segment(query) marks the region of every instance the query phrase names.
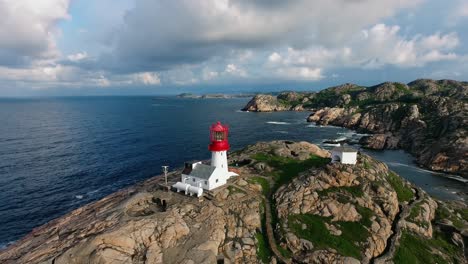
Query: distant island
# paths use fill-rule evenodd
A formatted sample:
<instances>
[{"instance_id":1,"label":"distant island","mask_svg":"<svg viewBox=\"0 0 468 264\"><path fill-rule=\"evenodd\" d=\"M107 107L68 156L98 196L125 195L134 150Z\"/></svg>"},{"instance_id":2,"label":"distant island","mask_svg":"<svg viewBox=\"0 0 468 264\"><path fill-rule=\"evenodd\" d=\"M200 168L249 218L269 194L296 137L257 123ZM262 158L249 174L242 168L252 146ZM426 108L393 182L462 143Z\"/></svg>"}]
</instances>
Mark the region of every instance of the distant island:
<instances>
[{"instance_id":1,"label":"distant island","mask_svg":"<svg viewBox=\"0 0 468 264\"><path fill-rule=\"evenodd\" d=\"M183 98L198 99L222 99L241 98L248 98L253 96L255 95L250 93L248 94L217 94L219 93L213 94L203 94L201 95L189 93L182 93L176 96L179 98Z\"/></svg>"},{"instance_id":2,"label":"distant island","mask_svg":"<svg viewBox=\"0 0 468 264\"><path fill-rule=\"evenodd\" d=\"M465 203L445 202L434 199L390 170L385 164L359 152L355 166L330 162L330 153L309 142L273 141L257 143L230 154L229 162L241 176L231 178L225 186L206 193L202 200L179 193L160 190L164 177L158 176L89 204L35 229L27 236L0 252L0 263L52 263L56 264L81 263L329 263L457 263L464 263L468 233L468 210ZM169 182L173 184L180 179L180 170L169 173Z\"/></svg>"},{"instance_id":3,"label":"distant island","mask_svg":"<svg viewBox=\"0 0 468 264\"><path fill-rule=\"evenodd\" d=\"M242 110L259 112L282 111L310 111L307 121L322 125L329 125L345 127L364 133L369 133L373 135L363 137L360 142L364 147L372 149L403 149L414 155L418 164L435 171L458 174L464 177L468 177L468 82L462 82L451 80L441 80L419 79L407 84L395 82L386 82L370 87L366 87L348 83L316 92L283 92L277 95L263 94L256 95Z\"/></svg>"}]
</instances>

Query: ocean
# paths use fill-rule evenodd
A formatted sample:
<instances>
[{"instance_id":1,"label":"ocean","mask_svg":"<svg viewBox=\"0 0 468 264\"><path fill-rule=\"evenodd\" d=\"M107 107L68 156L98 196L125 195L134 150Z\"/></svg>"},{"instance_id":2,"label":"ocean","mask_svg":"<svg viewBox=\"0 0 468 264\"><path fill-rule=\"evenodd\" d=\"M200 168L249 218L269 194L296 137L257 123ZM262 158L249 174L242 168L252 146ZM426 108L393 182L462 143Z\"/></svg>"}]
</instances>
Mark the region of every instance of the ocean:
<instances>
[{"instance_id":1,"label":"ocean","mask_svg":"<svg viewBox=\"0 0 468 264\"><path fill-rule=\"evenodd\" d=\"M168 165L173 169L182 166L184 161L209 159L210 155L208 148L208 128L213 122L220 121L230 126L229 138L232 149L236 150L258 141L279 140L305 140L319 145L326 139L359 136L345 128L316 126L305 122L307 112L248 113L239 111L249 99L183 99L172 97L76 97L65 98L0 99L0 248L22 237L34 228L85 204L99 199L115 191L161 173L161 165ZM467 183L453 176L435 173L420 168L415 165L411 156L402 151L365 151L371 155L386 162L396 172L418 185L437 198L449 200L466 198Z\"/></svg>"}]
</instances>

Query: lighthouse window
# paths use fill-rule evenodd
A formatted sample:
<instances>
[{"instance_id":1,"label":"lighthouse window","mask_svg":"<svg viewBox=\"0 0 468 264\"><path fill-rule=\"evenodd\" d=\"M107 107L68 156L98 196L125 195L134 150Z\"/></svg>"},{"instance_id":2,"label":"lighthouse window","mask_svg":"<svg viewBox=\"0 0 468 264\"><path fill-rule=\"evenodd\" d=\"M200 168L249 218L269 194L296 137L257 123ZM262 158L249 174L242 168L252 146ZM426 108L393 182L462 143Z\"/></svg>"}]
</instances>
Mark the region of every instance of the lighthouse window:
<instances>
[{"instance_id":1,"label":"lighthouse window","mask_svg":"<svg viewBox=\"0 0 468 264\"><path fill-rule=\"evenodd\" d=\"M218 183L218 179L216 179L216 183Z\"/></svg>"},{"instance_id":2,"label":"lighthouse window","mask_svg":"<svg viewBox=\"0 0 468 264\"><path fill-rule=\"evenodd\" d=\"M207 181L204 182L206 186L208 183Z\"/></svg>"},{"instance_id":3,"label":"lighthouse window","mask_svg":"<svg viewBox=\"0 0 468 264\"><path fill-rule=\"evenodd\" d=\"M219 141L224 140L224 132L214 132L215 140Z\"/></svg>"},{"instance_id":4,"label":"lighthouse window","mask_svg":"<svg viewBox=\"0 0 468 264\"><path fill-rule=\"evenodd\" d=\"M195 178L193 178L193 182L195 182Z\"/></svg>"}]
</instances>

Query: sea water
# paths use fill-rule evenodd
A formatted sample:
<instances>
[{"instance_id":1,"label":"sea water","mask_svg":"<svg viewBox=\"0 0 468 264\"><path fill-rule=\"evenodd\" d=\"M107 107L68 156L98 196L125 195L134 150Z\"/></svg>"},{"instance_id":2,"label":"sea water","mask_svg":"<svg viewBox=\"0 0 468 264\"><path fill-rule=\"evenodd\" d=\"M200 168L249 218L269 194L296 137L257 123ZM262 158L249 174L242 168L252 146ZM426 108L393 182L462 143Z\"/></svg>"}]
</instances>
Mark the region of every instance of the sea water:
<instances>
[{"instance_id":1,"label":"sea water","mask_svg":"<svg viewBox=\"0 0 468 264\"><path fill-rule=\"evenodd\" d=\"M239 111L249 99L181 99L173 97L78 97L67 98L0 99L0 247L18 239L37 227L80 206L103 197L117 190L161 173L161 165L169 165L171 169L181 167L185 160L208 159L209 127L212 122L220 121L230 126L229 141L234 150L259 141L278 140L305 140L319 145L326 139L357 136L351 130L335 127L321 127L306 123L307 112L248 113ZM386 162L399 174L422 187L432 195L442 199L464 199L466 183L418 168L413 162L412 157L401 151L367 152Z\"/></svg>"}]
</instances>

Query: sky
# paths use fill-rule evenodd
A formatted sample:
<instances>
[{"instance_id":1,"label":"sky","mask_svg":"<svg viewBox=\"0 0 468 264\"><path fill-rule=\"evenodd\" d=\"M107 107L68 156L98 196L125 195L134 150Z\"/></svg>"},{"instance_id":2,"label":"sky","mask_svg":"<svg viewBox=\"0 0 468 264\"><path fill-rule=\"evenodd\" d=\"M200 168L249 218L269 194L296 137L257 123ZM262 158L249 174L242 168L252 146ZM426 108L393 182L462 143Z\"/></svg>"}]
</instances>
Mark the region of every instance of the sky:
<instances>
[{"instance_id":1,"label":"sky","mask_svg":"<svg viewBox=\"0 0 468 264\"><path fill-rule=\"evenodd\" d=\"M372 85L386 81L408 82L420 78L468 80L468 0L207 0L0 0L0 96L97 95L122 95L224 92L229 93L286 90L316 90L348 82L364 85Z\"/></svg>"}]
</instances>

